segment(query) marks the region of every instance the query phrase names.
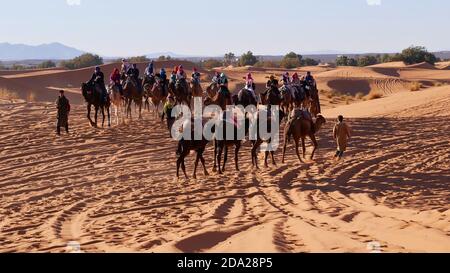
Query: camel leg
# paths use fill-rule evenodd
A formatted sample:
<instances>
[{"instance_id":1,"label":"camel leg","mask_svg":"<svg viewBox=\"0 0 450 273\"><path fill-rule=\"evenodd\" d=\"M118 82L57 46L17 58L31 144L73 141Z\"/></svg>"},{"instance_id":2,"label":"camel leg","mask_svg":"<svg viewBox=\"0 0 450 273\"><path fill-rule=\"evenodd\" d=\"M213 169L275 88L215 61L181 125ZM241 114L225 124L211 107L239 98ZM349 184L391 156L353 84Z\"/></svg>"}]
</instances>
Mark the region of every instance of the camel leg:
<instances>
[{"instance_id":1,"label":"camel leg","mask_svg":"<svg viewBox=\"0 0 450 273\"><path fill-rule=\"evenodd\" d=\"M287 146L287 136L286 134L284 141L283 150L282 162L284 165L285 161L285 157Z\"/></svg>"},{"instance_id":2,"label":"camel leg","mask_svg":"<svg viewBox=\"0 0 450 273\"><path fill-rule=\"evenodd\" d=\"M271 154L272 164L275 166L277 166L274 156L274 151L271 151L270 154Z\"/></svg>"},{"instance_id":3,"label":"camel leg","mask_svg":"<svg viewBox=\"0 0 450 273\"><path fill-rule=\"evenodd\" d=\"M111 120L110 107L107 107L106 109L108 117L108 127L111 127Z\"/></svg>"},{"instance_id":4,"label":"camel leg","mask_svg":"<svg viewBox=\"0 0 450 273\"><path fill-rule=\"evenodd\" d=\"M303 158L306 158L306 149L305 142L305 138L303 138L301 139L302 143L302 148L303 154Z\"/></svg>"},{"instance_id":5,"label":"camel leg","mask_svg":"<svg viewBox=\"0 0 450 273\"><path fill-rule=\"evenodd\" d=\"M318 147L318 143L316 139L314 134L311 134L310 137L313 143L314 148L312 152L311 157L310 159L313 160L315 152L316 151Z\"/></svg>"},{"instance_id":6,"label":"camel leg","mask_svg":"<svg viewBox=\"0 0 450 273\"><path fill-rule=\"evenodd\" d=\"M94 127L94 124L91 118L91 104L88 104L87 107L87 117L89 121L91 126Z\"/></svg>"},{"instance_id":7,"label":"camel leg","mask_svg":"<svg viewBox=\"0 0 450 273\"><path fill-rule=\"evenodd\" d=\"M194 165L194 167L193 178L195 179L197 178L196 173L196 172L200 158L200 154L199 151L197 151L196 158Z\"/></svg>"},{"instance_id":8,"label":"camel leg","mask_svg":"<svg viewBox=\"0 0 450 273\"><path fill-rule=\"evenodd\" d=\"M240 171L239 168L238 161L238 157L239 151L241 147L241 143L240 141L236 144L235 149L235 165L236 171Z\"/></svg>"},{"instance_id":9,"label":"camel leg","mask_svg":"<svg viewBox=\"0 0 450 273\"><path fill-rule=\"evenodd\" d=\"M223 163L222 172L225 172L225 169L228 157L228 147L225 143L224 147L225 145L224 150L224 159Z\"/></svg>"},{"instance_id":10,"label":"camel leg","mask_svg":"<svg viewBox=\"0 0 450 273\"><path fill-rule=\"evenodd\" d=\"M141 101L139 103L139 119L142 119L142 98Z\"/></svg>"},{"instance_id":11,"label":"camel leg","mask_svg":"<svg viewBox=\"0 0 450 273\"><path fill-rule=\"evenodd\" d=\"M186 172L186 169L184 160L183 161L181 163L181 167L182 169L186 179L187 179L189 178ZM184 157L188 155L185 155L184 154L183 159L186 158Z\"/></svg>"},{"instance_id":12,"label":"camel leg","mask_svg":"<svg viewBox=\"0 0 450 273\"><path fill-rule=\"evenodd\" d=\"M265 153L265 158L264 162L265 168L268 168L268 161L269 153L267 150Z\"/></svg>"},{"instance_id":13,"label":"camel leg","mask_svg":"<svg viewBox=\"0 0 450 273\"><path fill-rule=\"evenodd\" d=\"M184 160L181 155L180 155L178 159L177 160L177 178L179 178L179 171L181 164L182 161Z\"/></svg>"},{"instance_id":14,"label":"camel leg","mask_svg":"<svg viewBox=\"0 0 450 273\"><path fill-rule=\"evenodd\" d=\"M104 109L105 111L104 107L101 107L102 119L102 129L104 127L105 119L105 114Z\"/></svg>"},{"instance_id":15,"label":"camel leg","mask_svg":"<svg viewBox=\"0 0 450 273\"><path fill-rule=\"evenodd\" d=\"M216 148L218 149L217 154L217 165L218 173L221 174L222 174L221 165L221 159L223 148L221 147Z\"/></svg>"},{"instance_id":16,"label":"camel leg","mask_svg":"<svg viewBox=\"0 0 450 273\"><path fill-rule=\"evenodd\" d=\"M130 100L132 99L128 100L126 108L127 118L130 118L128 119L132 120L132 112L131 107L132 101Z\"/></svg>"},{"instance_id":17,"label":"camel leg","mask_svg":"<svg viewBox=\"0 0 450 273\"><path fill-rule=\"evenodd\" d=\"M295 139L296 153L298 158L301 164L302 163L303 163L302 159L300 155L299 148L299 139Z\"/></svg>"},{"instance_id":18,"label":"camel leg","mask_svg":"<svg viewBox=\"0 0 450 273\"><path fill-rule=\"evenodd\" d=\"M97 127L98 115L99 108L96 106L95 109L95 127Z\"/></svg>"},{"instance_id":19,"label":"camel leg","mask_svg":"<svg viewBox=\"0 0 450 273\"><path fill-rule=\"evenodd\" d=\"M213 162L214 160L213 164L214 162L213 167L213 172L216 172L217 170L217 159L218 145L218 141L216 140L214 140L214 155Z\"/></svg>"},{"instance_id":20,"label":"camel leg","mask_svg":"<svg viewBox=\"0 0 450 273\"><path fill-rule=\"evenodd\" d=\"M204 171L204 175L206 176L210 175L209 174L206 167L205 162L205 160L203 156L204 150L202 150L200 154L200 160L202 164Z\"/></svg>"},{"instance_id":21,"label":"camel leg","mask_svg":"<svg viewBox=\"0 0 450 273\"><path fill-rule=\"evenodd\" d=\"M255 143L254 141L254 144L252 148L252 162L254 162L254 167L255 165L256 169L259 169L258 162L258 156L257 151L261 144L261 142L260 141L256 141Z\"/></svg>"}]
</instances>

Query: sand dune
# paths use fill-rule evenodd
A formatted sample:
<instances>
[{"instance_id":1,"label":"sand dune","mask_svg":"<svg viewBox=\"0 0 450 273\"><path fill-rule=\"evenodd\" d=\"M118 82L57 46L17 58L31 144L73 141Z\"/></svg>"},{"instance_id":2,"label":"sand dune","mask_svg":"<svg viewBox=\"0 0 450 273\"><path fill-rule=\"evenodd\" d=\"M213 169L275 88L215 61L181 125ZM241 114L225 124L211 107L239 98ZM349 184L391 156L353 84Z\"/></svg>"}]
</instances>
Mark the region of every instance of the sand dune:
<instances>
[{"instance_id":1,"label":"sand dune","mask_svg":"<svg viewBox=\"0 0 450 273\"><path fill-rule=\"evenodd\" d=\"M278 167L273 166L257 171L251 168L249 143L240 152L241 172L232 171L232 159L225 175L199 176L198 180L175 180L175 143L167 138L167 130L149 113L144 118L110 129L93 129L87 124L84 106L74 106L70 119L71 135L58 138L54 134L55 106L45 103L0 103L1 149L0 186L2 190L0 202L0 251L65 252L69 241L78 241L83 251L96 252L369 252L368 245L379 245L382 252L450 252L450 210L448 206L450 168L448 132L450 89L446 86L413 93L400 93L387 98L323 110L329 121L319 134L320 149L315 160L299 164L290 148L285 165L277 152ZM334 144L331 135L332 123L337 114L348 115L354 134L346 159L339 163L333 162ZM206 154L209 169L212 165L212 150L210 145ZM191 172L193 159L191 154L186 168Z\"/></svg>"}]
</instances>

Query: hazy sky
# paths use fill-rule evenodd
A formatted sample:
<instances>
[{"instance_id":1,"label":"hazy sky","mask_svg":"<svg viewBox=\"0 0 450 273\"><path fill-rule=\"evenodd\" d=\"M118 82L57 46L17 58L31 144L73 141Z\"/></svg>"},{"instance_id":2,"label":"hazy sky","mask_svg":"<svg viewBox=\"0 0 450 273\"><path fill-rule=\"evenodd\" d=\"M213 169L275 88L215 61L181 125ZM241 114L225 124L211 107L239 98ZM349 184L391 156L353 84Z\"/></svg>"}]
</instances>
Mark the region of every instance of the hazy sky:
<instances>
[{"instance_id":1,"label":"hazy sky","mask_svg":"<svg viewBox=\"0 0 450 273\"><path fill-rule=\"evenodd\" d=\"M221 55L230 51L239 54L250 49L257 54L282 54L292 51L300 53L315 51L333 50L345 52L388 52L397 51L413 44L426 46L430 50L450 50L450 37L449 33L450 19L450 1L446 0L241 0L172 0L168 1L140 0L15 0L2 2L2 10L0 18L0 42L35 44L58 42L83 50L98 53L105 56L125 56L170 51L181 54L198 55Z\"/></svg>"}]
</instances>

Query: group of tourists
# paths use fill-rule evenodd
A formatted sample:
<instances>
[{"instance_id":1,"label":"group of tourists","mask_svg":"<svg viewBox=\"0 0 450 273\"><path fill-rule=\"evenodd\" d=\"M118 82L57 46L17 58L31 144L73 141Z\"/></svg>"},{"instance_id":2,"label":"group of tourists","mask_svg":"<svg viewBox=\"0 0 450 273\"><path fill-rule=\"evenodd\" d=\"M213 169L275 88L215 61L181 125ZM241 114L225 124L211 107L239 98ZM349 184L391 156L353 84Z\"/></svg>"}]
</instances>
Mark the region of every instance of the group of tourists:
<instances>
[{"instance_id":1,"label":"group of tourists","mask_svg":"<svg viewBox=\"0 0 450 273\"><path fill-rule=\"evenodd\" d=\"M188 82L187 75L182 65L175 66L171 72L168 79L166 69L162 68L155 74L155 66L152 60L145 69L143 81L140 78L140 72L136 64L131 64L123 58L120 70L115 67L110 76L110 86L116 85L122 96L124 84L126 80L132 81L140 92L143 92L143 86L147 81L158 83L167 96L167 100L163 108L163 114L162 119L171 117L171 111L175 106L176 102L173 95L169 95L168 88L169 84L179 85L183 85L188 89ZM289 91L294 99L298 96L301 89L303 92L317 88L315 79L309 71L303 77L294 72L291 77L288 71L281 75L282 86L279 89L279 82L275 75L271 75L265 86L268 90L272 88L281 91ZM348 126L344 121L343 117L339 115L337 123L333 131L333 137L337 142L338 148L336 154L337 159L342 157L347 145L347 141L350 136L350 130ZM68 117L70 109L70 104L62 89L56 103L58 111L57 122L57 133L59 136L61 127L65 128L67 134L69 130L68 121ZM102 99L106 101L109 95L106 89L104 72L103 74L100 67L96 67L88 83L99 86ZM228 78L225 73L215 72L210 85L218 87L218 92L222 93L226 96L230 96L230 91L228 88ZM244 89L249 91L257 102L255 81L252 74L248 73L244 78L245 84ZM201 85L201 73L194 67L191 76L191 83ZM173 120L167 118L169 128Z\"/></svg>"}]
</instances>

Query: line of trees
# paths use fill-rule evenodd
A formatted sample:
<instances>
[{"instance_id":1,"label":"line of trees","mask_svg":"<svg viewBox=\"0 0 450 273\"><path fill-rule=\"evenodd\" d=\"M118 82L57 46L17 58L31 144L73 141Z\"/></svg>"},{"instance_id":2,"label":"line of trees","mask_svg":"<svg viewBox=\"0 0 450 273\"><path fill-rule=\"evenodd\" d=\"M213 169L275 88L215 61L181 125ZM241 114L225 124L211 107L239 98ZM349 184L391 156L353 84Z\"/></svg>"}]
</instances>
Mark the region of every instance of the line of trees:
<instances>
[{"instance_id":1,"label":"line of trees","mask_svg":"<svg viewBox=\"0 0 450 273\"><path fill-rule=\"evenodd\" d=\"M99 56L94 54L87 53L73 59L65 61L62 61L60 64L61 67L64 67L68 69L78 69L93 66L101 65L103 64L103 60L104 59Z\"/></svg>"},{"instance_id":2,"label":"line of trees","mask_svg":"<svg viewBox=\"0 0 450 273\"><path fill-rule=\"evenodd\" d=\"M401 61L408 65L426 62L433 65L440 60L435 55L429 52L425 47L419 46L411 46L404 50L400 53L393 54L373 55L366 55L353 58L344 55L340 56L336 59L336 66L359 66L361 67L390 62Z\"/></svg>"}]
</instances>

